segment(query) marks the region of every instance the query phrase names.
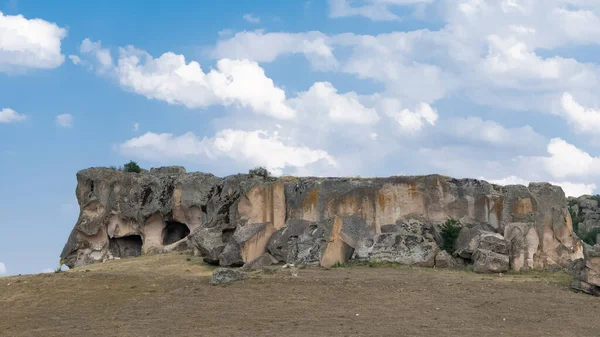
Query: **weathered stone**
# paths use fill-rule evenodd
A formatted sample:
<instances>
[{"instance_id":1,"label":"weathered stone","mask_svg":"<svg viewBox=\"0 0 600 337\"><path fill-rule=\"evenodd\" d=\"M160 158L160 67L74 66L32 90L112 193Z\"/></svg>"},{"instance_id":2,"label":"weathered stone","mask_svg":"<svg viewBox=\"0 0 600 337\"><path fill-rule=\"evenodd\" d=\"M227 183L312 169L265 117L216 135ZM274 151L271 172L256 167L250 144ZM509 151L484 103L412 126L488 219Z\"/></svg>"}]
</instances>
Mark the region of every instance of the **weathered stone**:
<instances>
[{"instance_id":1,"label":"weathered stone","mask_svg":"<svg viewBox=\"0 0 600 337\"><path fill-rule=\"evenodd\" d=\"M248 279L248 275L245 273L240 271L227 268L217 268L213 273L209 282L212 285L221 285L228 284L233 282Z\"/></svg>"},{"instance_id":2,"label":"weathered stone","mask_svg":"<svg viewBox=\"0 0 600 337\"><path fill-rule=\"evenodd\" d=\"M304 220L297 219L287 220L285 227L279 230L272 235L267 245L267 249L271 255L275 257L278 261L293 262L288 260L289 250L297 248L297 243L292 241L307 232L311 232L318 227L315 223ZM294 257L296 256L297 252L292 252Z\"/></svg>"},{"instance_id":3,"label":"weathered stone","mask_svg":"<svg viewBox=\"0 0 600 337\"><path fill-rule=\"evenodd\" d=\"M296 263L322 263L326 265L344 261L360 241L381 232L388 223L397 227L383 230L408 238L412 235L420 236L423 241L442 244L438 226L448 219L461 219L469 227L481 225L481 229L504 234L506 226L511 223L530 223L540 241L529 265L537 269L562 267L572 260L583 257L581 245L573 234L564 194L560 188L547 184L531 184L527 187L518 185L503 187L472 179L455 179L438 175L362 179L346 178L266 178L242 174L219 178L205 173L186 173L181 167L157 168L138 174L103 168L94 168L78 172L77 198L81 209L80 216L61 254L63 261L71 268L130 253L110 247L110 240L136 236L143 238L141 253L169 251L189 233L187 244L213 264L229 264L238 258L235 247L228 247L227 254L222 255L232 236L236 236L242 261L248 262L268 251L278 260ZM295 221L300 221L304 226L297 235L284 230ZM527 246L523 261L529 259L531 247ZM174 232L168 228L173 224L182 227ZM336 216L342 225L335 226ZM176 248L186 249L181 242Z\"/></svg>"},{"instance_id":4,"label":"weathered stone","mask_svg":"<svg viewBox=\"0 0 600 337\"><path fill-rule=\"evenodd\" d=\"M206 263L217 265L219 264L219 258L226 245L223 241L223 234L221 230L217 228L196 228L188 237L189 245L195 248L199 255L203 256Z\"/></svg>"},{"instance_id":5,"label":"weathered stone","mask_svg":"<svg viewBox=\"0 0 600 337\"><path fill-rule=\"evenodd\" d=\"M435 258L435 267L438 268L454 268L458 266L459 264L453 256L447 252L443 250L442 250L440 251L439 251Z\"/></svg>"},{"instance_id":6,"label":"weathered stone","mask_svg":"<svg viewBox=\"0 0 600 337\"><path fill-rule=\"evenodd\" d=\"M264 254L251 261L246 263L242 268L244 270L260 270L265 268L271 265L278 263L278 260L268 253L264 253Z\"/></svg>"},{"instance_id":7,"label":"weathered stone","mask_svg":"<svg viewBox=\"0 0 600 337\"><path fill-rule=\"evenodd\" d=\"M406 265L429 267L435 266L435 257L439 249L435 243L425 240L422 236L413 234L390 233L372 235L374 236L361 240L355 252L355 257L360 260L375 260L379 262L391 262Z\"/></svg>"},{"instance_id":8,"label":"weathered stone","mask_svg":"<svg viewBox=\"0 0 600 337\"><path fill-rule=\"evenodd\" d=\"M508 245L510 264L510 269L517 271L526 270L534 268L534 256L538 250L540 242L536 229L533 223L510 223L505 226L504 237Z\"/></svg>"},{"instance_id":9,"label":"weathered stone","mask_svg":"<svg viewBox=\"0 0 600 337\"><path fill-rule=\"evenodd\" d=\"M502 235L484 230L478 227L469 228L463 227L460 232L457 245L458 248L455 253L458 256L465 258L471 258L473 253L478 249L488 250L504 255L508 254L508 246Z\"/></svg>"},{"instance_id":10,"label":"weathered stone","mask_svg":"<svg viewBox=\"0 0 600 337\"><path fill-rule=\"evenodd\" d=\"M225 247L222 253L219 255L218 262L221 267L240 267L244 265L244 262L242 258L241 249L239 243L234 240L229 240L229 243Z\"/></svg>"},{"instance_id":11,"label":"weathered stone","mask_svg":"<svg viewBox=\"0 0 600 337\"><path fill-rule=\"evenodd\" d=\"M493 252L489 250L481 249L477 249L473 254L472 258L473 262L474 271L477 273L497 273L504 272L508 271L509 267L509 256Z\"/></svg>"}]
</instances>

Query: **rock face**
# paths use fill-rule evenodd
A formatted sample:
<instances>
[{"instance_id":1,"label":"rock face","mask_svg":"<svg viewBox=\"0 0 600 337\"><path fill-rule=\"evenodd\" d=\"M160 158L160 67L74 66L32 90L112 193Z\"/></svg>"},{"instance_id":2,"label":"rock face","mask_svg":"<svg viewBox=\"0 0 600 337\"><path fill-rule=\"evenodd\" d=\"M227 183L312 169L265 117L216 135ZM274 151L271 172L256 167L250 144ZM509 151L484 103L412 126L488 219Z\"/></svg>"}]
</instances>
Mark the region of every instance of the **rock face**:
<instances>
[{"instance_id":1,"label":"rock face","mask_svg":"<svg viewBox=\"0 0 600 337\"><path fill-rule=\"evenodd\" d=\"M576 233L583 241L590 245L593 245L600 242L598 239L600 236L600 213L599 198L587 195L576 198L568 198L569 210L573 220L573 226Z\"/></svg>"},{"instance_id":2,"label":"rock face","mask_svg":"<svg viewBox=\"0 0 600 337\"><path fill-rule=\"evenodd\" d=\"M591 246L586 244L584 246L584 258L578 261L577 264L575 274L575 278L572 284L572 288L591 294L598 296L600 296L600 245Z\"/></svg>"},{"instance_id":3,"label":"rock face","mask_svg":"<svg viewBox=\"0 0 600 337\"><path fill-rule=\"evenodd\" d=\"M360 179L338 178L266 178L249 175L235 175L222 178L202 173L187 173L181 167L167 167L136 174L104 168L89 169L78 172L77 198L81 209L79 218L61 254L62 261L72 268L113 258L186 249L204 257L207 263L224 266L240 266L256 260L268 252L277 261L298 264L316 264L328 267L354 259L388 261L421 266L454 265L456 260L439 252L443 241L439 226L449 219L460 220L464 226L457 260L483 264L490 271L503 270L505 260L487 252L506 256L512 269L530 268L539 269L563 267L583 256L583 249L573 230L565 196L560 188L544 183L503 187L472 179L459 180L437 175Z\"/></svg>"}]
</instances>

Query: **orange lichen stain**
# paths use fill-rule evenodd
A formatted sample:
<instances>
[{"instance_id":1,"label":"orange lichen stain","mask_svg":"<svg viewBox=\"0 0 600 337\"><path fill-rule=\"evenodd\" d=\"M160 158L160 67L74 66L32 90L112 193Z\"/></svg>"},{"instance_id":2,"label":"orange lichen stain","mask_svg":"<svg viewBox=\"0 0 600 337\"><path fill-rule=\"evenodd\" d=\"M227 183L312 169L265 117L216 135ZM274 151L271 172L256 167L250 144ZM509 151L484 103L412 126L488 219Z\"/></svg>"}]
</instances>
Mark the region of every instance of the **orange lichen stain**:
<instances>
[{"instance_id":1,"label":"orange lichen stain","mask_svg":"<svg viewBox=\"0 0 600 337\"><path fill-rule=\"evenodd\" d=\"M530 198L522 198L524 199L520 199L512 205L512 209L514 213L522 215L525 214L532 213L533 211L533 206Z\"/></svg>"},{"instance_id":2,"label":"orange lichen stain","mask_svg":"<svg viewBox=\"0 0 600 337\"><path fill-rule=\"evenodd\" d=\"M310 193L303 201L301 206L303 210L309 211L312 208L316 207L318 200L318 191L315 187Z\"/></svg>"},{"instance_id":3,"label":"orange lichen stain","mask_svg":"<svg viewBox=\"0 0 600 337\"><path fill-rule=\"evenodd\" d=\"M494 200L494 204L492 210L495 214L498 221L501 222L502 218L502 212L504 205L504 199L500 198L501 199Z\"/></svg>"},{"instance_id":4,"label":"orange lichen stain","mask_svg":"<svg viewBox=\"0 0 600 337\"><path fill-rule=\"evenodd\" d=\"M418 196L417 188L416 184L409 183L408 186L408 195L413 199Z\"/></svg>"},{"instance_id":5,"label":"orange lichen stain","mask_svg":"<svg viewBox=\"0 0 600 337\"><path fill-rule=\"evenodd\" d=\"M377 196L378 200L377 200L378 202L379 210L382 211L385 209L388 199L384 194L380 193L379 192Z\"/></svg>"},{"instance_id":6,"label":"orange lichen stain","mask_svg":"<svg viewBox=\"0 0 600 337\"><path fill-rule=\"evenodd\" d=\"M344 216L349 215L354 215L358 213L358 205L357 198L351 195L350 195L343 197L340 201L337 206L337 213L331 215L340 215Z\"/></svg>"}]
</instances>

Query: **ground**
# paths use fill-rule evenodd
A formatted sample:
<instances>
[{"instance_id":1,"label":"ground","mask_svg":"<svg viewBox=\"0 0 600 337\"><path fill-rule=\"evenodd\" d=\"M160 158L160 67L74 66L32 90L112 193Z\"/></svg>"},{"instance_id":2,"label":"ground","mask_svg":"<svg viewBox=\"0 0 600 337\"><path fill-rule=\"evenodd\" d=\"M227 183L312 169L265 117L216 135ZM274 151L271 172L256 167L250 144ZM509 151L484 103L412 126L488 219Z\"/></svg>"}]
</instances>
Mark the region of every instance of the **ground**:
<instances>
[{"instance_id":1,"label":"ground","mask_svg":"<svg viewBox=\"0 0 600 337\"><path fill-rule=\"evenodd\" d=\"M212 286L208 283L212 268L202 264L199 258L178 254L141 257L109 262L60 273L0 278L0 336L290 336L585 336L600 336L600 299L568 290L569 274L543 272L501 275L481 275L465 270L456 271L407 267L353 266L326 270L319 268L300 269L296 278L286 269L279 267L272 273L253 273L248 280L225 286Z\"/></svg>"}]
</instances>

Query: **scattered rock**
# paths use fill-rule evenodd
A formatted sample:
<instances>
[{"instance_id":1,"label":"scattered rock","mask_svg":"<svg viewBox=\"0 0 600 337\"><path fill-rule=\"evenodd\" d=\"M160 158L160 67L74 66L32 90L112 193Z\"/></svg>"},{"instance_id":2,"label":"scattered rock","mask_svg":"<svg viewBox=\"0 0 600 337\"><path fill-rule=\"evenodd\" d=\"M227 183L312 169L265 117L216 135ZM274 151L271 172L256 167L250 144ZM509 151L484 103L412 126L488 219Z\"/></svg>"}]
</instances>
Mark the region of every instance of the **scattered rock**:
<instances>
[{"instance_id":1,"label":"scattered rock","mask_svg":"<svg viewBox=\"0 0 600 337\"><path fill-rule=\"evenodd\" d=\"M459 264L449 253L444 250L440 250L435 258L435 267L438 268L454 268L458 266Z\"/></svg>"},{"instance_id":2,"label":"scattered rock","mask_svg":"<svg viewBox=\"0 0 600 337\"><path fill-rule=\"evenodd\" d=\"M474 270L477 273L499 273L508 271L509 267L509 257L489 250L481 249L477 249L472 255Z\"/></svg>"},{"instance_id":3,"label":"scattered rock","mask_svg":"<svg viewBox=\"0 0 600 337\"><path fill-rule=\"evenodd\" d=\"M240 271L227 268L217 268L213 273L211 278L209 282L212 285L219 285L228 284L233 282L247 279L248 275L245 273Z\"/></svg>"},{"instance_id":4,"label":"scattered rock","mask_svg":"<svg viewBox=\"0 0 600 337\"><path fill-rule=\"evenodd\" d=\"M427 240L422 236L413 234L390 233L372 235L374 236L361 240L355 252L355 258L361 260L375 260L379 262L389 262L415 266L432 267L435 265L435 257L439 249L435 243Z\"/></svg>"},{"instance_id":5,"label":"scattered rock","mask_svg":"<svg viewBox=\"0 0 600 337\"><path fill-rule=\"evenodd\" d=\"M267 267L268 266L278 263L278 260L274 258L271 254L267 253L264 253L264 254L255 259L251 261L246 263L242 268L242 270L261 270Z\"/></svg>"}]
</instances>

